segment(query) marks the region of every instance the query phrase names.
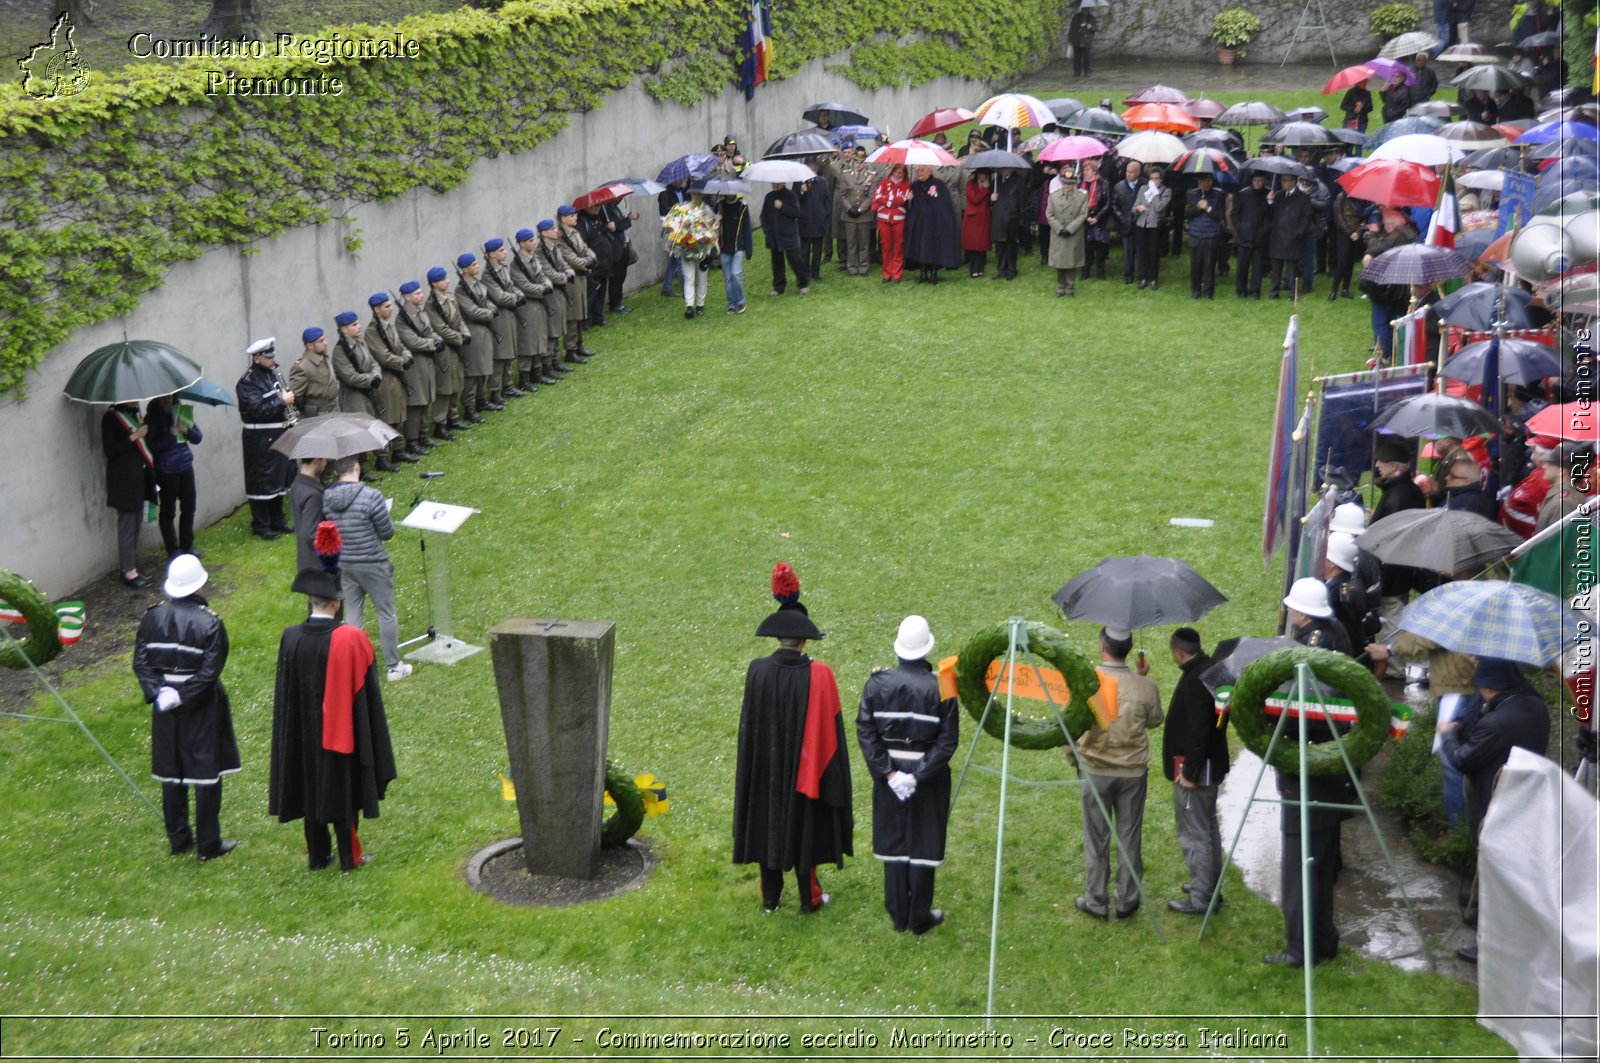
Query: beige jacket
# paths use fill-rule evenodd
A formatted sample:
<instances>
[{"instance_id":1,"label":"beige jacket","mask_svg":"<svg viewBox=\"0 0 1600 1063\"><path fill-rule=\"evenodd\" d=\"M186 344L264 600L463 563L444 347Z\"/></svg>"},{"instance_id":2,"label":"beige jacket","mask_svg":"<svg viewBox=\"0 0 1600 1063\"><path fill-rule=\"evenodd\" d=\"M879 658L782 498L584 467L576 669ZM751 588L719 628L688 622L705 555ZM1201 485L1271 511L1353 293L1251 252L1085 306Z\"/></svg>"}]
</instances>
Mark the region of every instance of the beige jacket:
<instances>
[{"instance_id":1,"label":"beige jacket","mask_svg":"<svg viewBox=\"0 0 1600 1063\"><path fill-rule=\"evenodd\" d=\"M1097 721L1077 742L1084 761L1090 774L1114 777L1137 777L1146 774L1150 759L1148 731L1161 725L1164 719L1158 688L1152 680L1138 674L1124 664L1102 662L1096 670L1104 676L1114 677L1118 686L1116 707L1117 715L1108 728L1102 728Z\"/></svg>"}]
</instances>

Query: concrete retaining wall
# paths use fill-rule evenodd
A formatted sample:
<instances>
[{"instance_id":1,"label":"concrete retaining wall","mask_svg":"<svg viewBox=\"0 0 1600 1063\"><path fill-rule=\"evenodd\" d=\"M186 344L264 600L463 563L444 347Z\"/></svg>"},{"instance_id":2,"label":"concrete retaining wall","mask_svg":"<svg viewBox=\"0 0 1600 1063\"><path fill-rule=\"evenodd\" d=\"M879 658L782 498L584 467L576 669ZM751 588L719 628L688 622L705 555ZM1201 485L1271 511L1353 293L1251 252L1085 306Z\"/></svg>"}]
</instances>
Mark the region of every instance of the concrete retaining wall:
<instances>
[{"instance_id":1,"label":"concrete retaining wall","mask_svg":"<svg viewBox=\"0 0 1600 1063\"><path fill-rule=\"evenodd\" d=\"M804 108L820 100L842 100L860 105L886 130L902 131L934 106L972 105L988 95L988 86L949 78L911 90L862 91L816 62L798 77L760 88L748 104L737 89L691 109L655 102L636 84L612 97L535 152L480 161L467 184L442 195L419 190L396 200L351 208L352 221L296 229L253 247L249 256L233 245L173 268L164 286L146 296L135 313L82 330L48 356L29 380L27 400L0 399L6 454L0 465L0 568L20 572L54 598L116 569L115 516L106 503L98 426L104 409L67 402L61 391L74 366L94 348L129 337L167 341L199 361L206 375L230 390L249 364L242 351L254 339L275 334L284 373L300 352L300 330L314 323L333 333L333 314L351 308L367 320L366 295L421 275L433 264L451 264L457 254L553 214L557 204L608 179L626 176L653 177L664 162L734 134L750 157L783 133L810 125L798 118ZM195 448L199 528L216 521L243 504L239 419L235 408L197 408L205 442ZM664 266L654 202L640 202L634 238L641 260L630 272L630 287L659 279ZM160 536L152 525L142 532L141 553L160 549ZM357 255L344 250L353 227L365 241Z\"/></svg>"}]
</instances>

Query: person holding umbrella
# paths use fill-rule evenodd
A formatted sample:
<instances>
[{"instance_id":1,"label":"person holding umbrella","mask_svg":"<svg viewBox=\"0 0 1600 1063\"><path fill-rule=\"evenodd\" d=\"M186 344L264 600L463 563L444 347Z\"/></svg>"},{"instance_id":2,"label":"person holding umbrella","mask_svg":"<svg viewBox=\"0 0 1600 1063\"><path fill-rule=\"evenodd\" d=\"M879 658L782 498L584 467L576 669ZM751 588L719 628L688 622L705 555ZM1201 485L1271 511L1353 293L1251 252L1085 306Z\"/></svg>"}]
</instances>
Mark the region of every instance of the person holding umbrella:
<instances>
[{"instance_id":1,"label":"person holding umbrella","mask_svg":"<svg viewBox=\"0 0 1600 1063\"><path fill-rule=\"evenodd\" d=\"M1164 172L1158 167L1151 167L1147 181L1139 190L1132 207L1132 219L1138 242L1139 288L1159 289L1159 271L1166 234L1166 227L1172 199L1172 190L1165 186Z\"/></svg>"},{"instance_id":2,"label":"person holding umbrella","mask_svg":"<svg viewBox=\"0 0 1600 1063\"><path fill-rule=\"evenodd\" d=\"M1214 299L1218 244L1224 231L1222 221L1226 213L1226 195L1216 188L1212 173L1201 173L1197 175L1197 187L1188 194L1186 212L1189 219L1189 232L1191 256L1191 299Z\"/></svg>"},{"instance_id":3,"label":"person holding umbrella","mask_svg":"<svg viewBox=\"0 0 1600 1063\"><path fill-rule=\"evenodd\" d=\"M1279 179L1279 187L1268 195L1268 204L1272 207L1268 229L1267 250L1272 262L1272 283L1270 299L1279 299L1286 283L1294 296L1305 242L1314 223L1311 197L1299 188L1298 179L1293 173L1283 173Z\"/></svg>"},{"instance_id":4,"label":"person holding umbrella","mask_svg":"<svg viewBox=\"0 0 1600 1063\"><path fill-rule=\"evenodd\" d=\"M992 241L992 193L989 172L979 170L967 184L961 231L962 248L972 278L980 278L984 275L988 254Z\"/></svg>"},{"instance_id":5,"label":"person holding umbrella","mask_svg":"<svg viewBox=\"0 0 1600 1063\"><path fill-rule=\"evenodd\" d=\"M1393 320L1407 312L1410 300L1409 290L1403 285L1382 285L1362 279L1360 286L1370 300L1371 324L1380 365L1388 365L1393 355ZM1364 269L1377 256L1393 248L1416 242L1417 235L1402 212L1390 207L1381 207L1379 221L1369 222L1362 262Z\"/></svg>"},{"instance_id":6,"label":"person holding umbrella","mask_svg":"<svg viewBox=\"0 0 1600 1063\"><path fill-rule=\"evenodd\" d=\"M1238 254L1238 267L1235 279L1236 297L1260 299L1268 264L1267 244L1271 213L1269 175L1261 170L1252 170L1249 175L1250 184L1229 197L1227 219Z\"/></svg>"},{"instance_id":7,"label":"person holding umbrella","mask_svg":"<svg viewBox=\"0 0 1600 1063\"><path fill-rule=\"evenodd\" d=\"M881 255L883 283L900 282L903 278L906 213L911 194L905 166L896 163L875 187L870 205L876 218ZM775 276L779 275L775 259ZM764 206L763 213L764 226L766 210Z\"/></svg>"},{"instance_id":8,"label":"person holding umbrella","mask_svg":"<svg viewBox=\"0 0 1600 1063\"><path fill-rule=\"evenodd\" d=\"M1406 72L1398 66L1391 75L1388 83L1380 92L1383 101L1382 108L1382 118L1385 123L1395 122L1404 117L1411 106L1416 102L1409 86Z\"/></svg>"},{"instance_id":9,"label":"person holding umbrella","mask_svg":"<svg viewBox=\"0 0 1600 1063\"><path fill-rule=\"evenodd\" d=\"M1075 77L1087 77L1091 75L1091 54L1094 38L1098 25L1096 14L1091 6L1081 2L1070 21L1068 31L1068 42L1073 48L1073 73Z\"/></svg>"},{"instance_id":10,"label":"person holding umbrella","mask_svg":"<svg viewBox=\"0 0 1600 1063\"><path fill-rule=\"evenodd\" d=\"M990 190L990 236L996 255L996 270L991 279L1014 280L1018 275L1018 258L1020 237L1027 224L1024 214L1028 198L1029 181L1027 176L1011 170L996 170Z\"/></svg>"},{"instance_id":11,"label":"person holding umbrella","mask_svg":"<svg viewBox=\"0 0 1600 1063\"><path fill-rule=\"evenodd\" d=\"M809 284L810 280L802 254L799 224L801 210L798 194L782 182L774 182L771 189L764 198L760 215L764 236L769 250L773 280L772 296L784 295L788 283L785 264L794 272L799 293L806 296L810 291ZM888 270L888 260L886 252L884 270Z\"/></svg>"},{"instance_id":12,"label":"person holding umbrella","mask_svg":"<svg viewBox=\"0 0 1600 1063\"><path fill-rule=\"evenodd\" d=\"M1047 205L1047 215L1052 233L1048 251L1048 264L1057 271L1057 296L1075 296L1076 275L1086 262L1084 229L1087 218L1087 195L1080 189L1077 171L1065 166L1059 174L1057 187L1050 193Z\"/></svg>"},{"instance_id":13,"label":"person holding umbrella","mask_svg":"<svg viewBox=\"0 0 1600 1063\"><path fill-rule=\"evenodd\" d=\"M1344 128L1366 133L1372 108L1372 96L1365 82L1359 82L1350 86L1343 95L1339 105L1344 117Z\"/></svg>"},{"instance_id":14,"label":"person holding umbrella","mask_svg":"<svg viewBox=\"0 0 1600 1063\"><path fill-rule=\"evenodd\" d=\"M842 267L852 276L865 276L869 273L873 225L872 199L874 187L871 170L865 163L867 149L858 143L840 164L837 206L841 212L844 237L844 251L841 256Z\"/></svg>"},{"instance_id":15,"label":"person holding umbrella","mask_svg":"<svg viewBox=\"0 0 1600 1063\"><path fill-rule=\"evenodd\" d=\"M137 564L137 544L143 512L155 489L155 461L147 441L150 431L148 424L140 422L137 402L114 404L105 411L101 423L101 442L106 461L106 480L107 504L117 512L117 541L122 583L129 588L143 589L151 586L151 580L140 573Z\"/></svg>"},{"instance_id":16,"label":"person holding umbrella","mask_svg":"<svg viewBox=\"0 0 1600 1063\"><path fill-rule=\"evenodd\" d=\"M154 461L154 471L159 503L159 527L169 559L185 553L201 556L194 548L194 513L196 502L196 484L190 445L198 445L202 440L202 432L192 420L179 417L175 412L178 394L155 398L146 405L144 426L148 432L146 439Z\"/></svg>"}]
</instances>

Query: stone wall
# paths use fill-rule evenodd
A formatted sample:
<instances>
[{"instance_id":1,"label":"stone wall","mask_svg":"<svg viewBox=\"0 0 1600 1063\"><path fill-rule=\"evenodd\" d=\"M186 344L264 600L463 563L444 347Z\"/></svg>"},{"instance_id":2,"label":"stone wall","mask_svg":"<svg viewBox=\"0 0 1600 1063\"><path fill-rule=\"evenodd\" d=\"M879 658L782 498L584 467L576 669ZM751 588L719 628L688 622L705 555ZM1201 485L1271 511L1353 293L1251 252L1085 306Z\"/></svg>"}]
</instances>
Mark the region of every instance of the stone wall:
<instances>
[{"instance_id":1,"label":"stone wall","mask_svg":"<svg viewBox=\"0 0 1600 1063\"><path fill-rule=\"evenodd\" d=\"M75 364L98 346L132 337L169 342L199 362L206 376L230 390L249 364L243 350L253 339L276 335L283 373L299 354L301 329L314 323L333 333L333 315L350 308L367 320L366 295L423 275L432 264L452 264L457 254L554 214L556 205L604 181L624 176L653 177L665 161L734 134L751 157L778 136L806 126L801 111L821 99L856 102L887 129L903 130L934 106L972 105L990 94L990 85L947 79L911 89L864 92L818 62L791 79L761 87L751 102L735 89L692 108L655 102L637 84L615 95L535 152L480 161L467 184L442 195L420 189L394 201L351 207L353 221L303 227L248 249L230 246L173 267L164 286L146 296L134 313L80 331L49 355L27 383L28 399L0 398L6 457L0 468L0 568L22 573L54 599L116 569L115 514L106 505L98 426L104 409L66 401L61 391ZM236 409L199 407L197 417L205 441L195 448L199 528L220 520L243 503L239 418ZM659 280L665 263L654 201L635 203L642 216L633 234L641 262L630 271L630 288ZM160 535L152 525L141 534L141 552L160 551ZM344 250L353 227L365 241L357 255Z\"/></svg>"},{"instance_id":2,"label":"stone wall","mask_svg":"<svg viewBox=\"0 0 1600 1063\"><path fill-rule=\"evenodd\" d=\"M1369 33L1366 19L1382 0L1165 0L1135 4L1115 0L1103 10L1094 53L1105 58L1133 56L1215 62L1215 45L1208 37L1212 17L1225 7L1242 6L1258 15L1264 27L1249 46L1251 64L1279 64L1287 57L1298 62L1328 61L1328 36L1341 62L1372 57L1383 42ZM1470 40L1490 42L1508 39L1511 4L1506 0L1486 0L1475 5ZM1319 31L1303 32L1290 54L1288 51L1308 2L1314 17L1320 7L1330 29L1326 37ZM1418 28L1431 32L1432 6L1429 0L1418 0L1423 22ZM1067 54L1064 36L1060 54Z\"/></svg>"}]
</instances>

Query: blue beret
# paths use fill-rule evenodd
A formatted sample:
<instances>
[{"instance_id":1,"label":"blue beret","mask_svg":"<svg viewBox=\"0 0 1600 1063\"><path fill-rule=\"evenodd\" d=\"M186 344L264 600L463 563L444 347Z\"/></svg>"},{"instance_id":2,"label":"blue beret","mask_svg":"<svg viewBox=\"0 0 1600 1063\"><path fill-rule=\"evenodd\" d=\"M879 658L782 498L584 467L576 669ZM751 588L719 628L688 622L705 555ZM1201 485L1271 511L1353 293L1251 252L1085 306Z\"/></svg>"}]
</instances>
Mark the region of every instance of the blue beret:
<instances>
[{"instance_id":1,"label":"blue beret","mask_svg":"<svg viewBox=\"0 0 1600 1063\"><path fill-rule=\"evenodd\" d=\"M419 290L422 286L419 281L413 279L405 282L400 286L399 291L401 295L408 295Z\"/></svg>"},{"instance_id":2,"label":"blue beret","mask_svg":"<svg viewBox=\"0 0 1600 1063\"><path fill-rule=\"evenodd\" d=\"M556 222L551 219L543 219L537 223L537 230L542 233L556 227Z\"/></svg>"},{"instance_id":3,"label":"blue beret","mask_svg":"<svg viewBox=\"0 0 1600 1063\"><path fill-rule=\"evenodd\" d=\"M426 275L427 279L430 284L446 279L447 273L443 266L436 266L429 269Z\"/></svg>"},{"instance_id":4,"label":"blue beret","mask_svg":"<svg viewBox=\"0 0 1600 1063\"><path fill-rule=\"evenodd\" d=\"M1508 660L1485 657L1479 659L1472 681L1474 686L1496 691L1505 691L1519 688L1524 681L1516 664Z\"/></svg>"},{"instance_id":5,"label":"blue beret","mask_svg":"<svg viewBox=\"0 0 1600 1063\"><path fill-rule=\"evenodd\" d=\"M336 325L340 327L344 327L358 322L358 315L353 311L345 311L336 315L335 320Z\"/></svg>"},{"instance_id":6,"label":"blue beret","mask_svg":"<svg viewBox=\"0 0 1600 1063\"><path fill-rule=\"evenodd\" d=\"M456 263L459 269L464 269L471 265L477 261L476 256L470 252L465 252L457 256Z\"/></svg>"},{"instance_id":7,"label":"blue beret","mask_svg":"<svg viewBox=\"0 0 1600 1063\"><path fill-rule=\"evenodd\" d=\"M533 239L536 235L534 230L527 228L520 228L515 235L515 239L520 243Z\"/></svg>"},{"instance_id":8,"label":"blue beret","mask_svg":"<svg viewBox=\"0 0 1600 1063\"><path fill-rule=\"evenodd\" d=\"M491 252L501 249L505 246L504 240L498 237L493 237L484 242L484 251Z\"/></svg>"},{"instance_id":9,"label":"blue beret","mask_svg":"<svg viewBox=\"0 0 1600 1063\"><path fill-rule=\"evenodd\" d=\"M369 306L375 308L384 304L392 301L390 295L386 292L378 292L369 296L368 302Z\"/></svg>"},{"instance_id":10,"label":"blue beret","mask_svg":"<svg viewBox=\"0 0 1600 1063\"><path fill-rule=\"evenodd\" d=\"M308 345L322 337L326 334L323 329L315 326L311 326L304 329L302 333L302 343Z\"/></svg>"},{"instance_id":11,"label":"blue beret","mask_svg":"<svg viewBox=\"0 0 1600 1063\"><path fill-rule=\"evenodd\" d=\"M578 212L574 207L569 204L563 204L558 207L557 216L569 216L574 215Z\"/></svg>"}]
</instances>

